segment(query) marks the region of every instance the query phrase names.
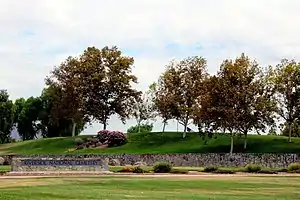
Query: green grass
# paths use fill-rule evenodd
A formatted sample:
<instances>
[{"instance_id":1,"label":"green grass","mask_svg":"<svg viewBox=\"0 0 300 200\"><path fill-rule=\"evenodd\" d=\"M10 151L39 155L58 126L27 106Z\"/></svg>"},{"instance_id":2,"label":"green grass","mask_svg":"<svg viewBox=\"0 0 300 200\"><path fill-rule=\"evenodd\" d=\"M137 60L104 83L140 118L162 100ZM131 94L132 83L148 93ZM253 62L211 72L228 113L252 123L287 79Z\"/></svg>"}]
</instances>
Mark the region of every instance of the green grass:
<instances>
[{"instance_id":1,"label":"green grass","mask_svg":"<svg viewBox=\"0 0 300 200\"><path fill-rule=\"evenodd\" d=\"M120 153L135 154L150 154L173 153L228 153L230 149L230 138L225 135L216 135L206 143L197 133L188 133L187 138L183 139L181 133L153 133L131 134L129 137L129 141L125 146L103 149L87 149L72 151L68 151L75 147L74 138L57 138L43 139L0 145L0 154L23 154L27 155L38 154L98 154L107 153L116 154ZM268 136L248 135L248 147L246 151L243 148L243 137L235 137L234 152L261 153L300 153L300 138L293 138L293 143L288 143L287 137L275 136Z\"/></svg>"},{"instance_id":2,"label":"green grass","mask_svg":"<svg viewBox=\"0 0 300 200\"><path fill-rule=\"evenodd\" d=\"M170 199L183 200L195 199L200 200L206 200L210 199L221 200L296 200L300 199L300 194L299 190L300 184L300 177L220 177L168 177L161 178L139 177L82 177L54 178L2 179L0 183L0 199L7 200L66 200L70 199L75 200L89 199L90 200L107 199L111 200L130 199L166 200Z\"/></svg>"},{"instance_id":3,"label":"green grass","mask_svg":"<svg viewBox=\"0 0 300 200\"><path fill-rule=\"evenodd\" d=\"M0 173L3 172L7 172L11 171L11 166L7 165L0 165Z\"/></svg>"}]
</instances>

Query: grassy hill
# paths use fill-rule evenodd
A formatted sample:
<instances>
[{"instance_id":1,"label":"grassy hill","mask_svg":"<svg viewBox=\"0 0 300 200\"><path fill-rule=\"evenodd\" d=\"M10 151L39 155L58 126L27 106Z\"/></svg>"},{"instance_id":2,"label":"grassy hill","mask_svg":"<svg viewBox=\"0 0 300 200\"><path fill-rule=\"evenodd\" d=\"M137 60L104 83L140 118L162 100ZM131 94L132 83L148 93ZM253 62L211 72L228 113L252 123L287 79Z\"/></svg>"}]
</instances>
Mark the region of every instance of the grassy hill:
<instances>
[{"instance_id":1,"label":"grassy hill","mask_svg":"<svg viewBox=\"0 0 300 200\"><path fill-rule=\"evenodd\" d=\"M170 132L166 133L153 133L131 134L129 137L129 141L125 146L103 149L87 149L71 151L69 149L74 149L75 145L74 138L69 137L67 138L51 138L6 144L4 145L0 145L0 154L23 154L27 155L38 154L101 154L105 153L118 154L128 153L133 154L149 154L172 153L228 153L230 148L230 138L225 135L216 135L206 143L205 141L201 139L197 133L189 133L186 139L182 139L181 133L173 133ZM235 141L234 152L261 153L300 153L300 138L293 138L293 143L288 143L286 137L276 136L267 136L249 135L248 140L248 147L246 151L243 150L243 137L235 137Z\"/></svg>"}]
</instances>

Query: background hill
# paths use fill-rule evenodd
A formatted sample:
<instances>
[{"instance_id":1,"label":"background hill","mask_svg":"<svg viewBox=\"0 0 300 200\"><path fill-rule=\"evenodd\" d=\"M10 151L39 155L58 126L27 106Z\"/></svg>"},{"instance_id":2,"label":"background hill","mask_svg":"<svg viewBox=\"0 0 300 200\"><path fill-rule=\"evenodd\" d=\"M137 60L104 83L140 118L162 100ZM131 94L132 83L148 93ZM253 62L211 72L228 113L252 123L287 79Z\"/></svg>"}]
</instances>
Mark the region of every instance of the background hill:
<instances>
[{"instance_id":1,"label":"background hill","mask_svg":"<svg viewBox=\"0 0 300 200\"><path fill-rule=\"evenodd\" d=\"M128 143L123 146L104 149L90 149L74 150L76 145L72 137L49 138L32 140L28 141L5 144L0 146L0 154L24 154L28 155L33 154L101 154L106 153L121 154L125 153L132 154L152 154L175 153L228 153L230 149L230 138L225 135L215 135L210 139L207 142L200 137L197 133L189 133L186 139L182 139L181 132L170 132L162 133L158 132L156 133L152 133L130 134ZM300 153L300 138L293 138L293 143L288 143L288 138L280 136L258 135L249 135L248 140L248 146L247 150L243 150L243 137L235 137L234 146L234 152L261 153ZM78 136L81 137L88 137L86 136Z\"/></svg>"}]
</instances>

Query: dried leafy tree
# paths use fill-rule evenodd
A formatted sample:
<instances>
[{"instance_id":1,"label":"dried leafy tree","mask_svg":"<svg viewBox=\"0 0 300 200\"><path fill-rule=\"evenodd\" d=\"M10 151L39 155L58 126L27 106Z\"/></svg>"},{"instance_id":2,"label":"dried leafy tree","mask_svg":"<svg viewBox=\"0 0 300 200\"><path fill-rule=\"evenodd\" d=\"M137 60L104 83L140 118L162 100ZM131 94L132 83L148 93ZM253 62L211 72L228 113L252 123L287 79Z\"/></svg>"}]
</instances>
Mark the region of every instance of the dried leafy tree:
<instances>
[{"instance_id":1,"label":"dried leafy tree","mask_svg":"<svg viewBox=\"0 0 300 200\"><path fill-rule=\"evenodd\" d=\"M171 99L172 96L168 96L167 91L166 93L167 89L163 81L163 76L160 76L158 83L153 83L150 87L154 94L155 94L153 100L154 104L154 108L157 113L157 115L161 117L163 121L163 125L162 132L165 132L165 128L169 120L172 119L172 112L174 108L174 103Z\"/></svg>"},{"instance_id":2,"label":"dried leafy tree","mask_svg":"<svg viewBox=\"0 0 300 200\"><path fill-rule=\"evenodd\" d=\"M217 123L219 115L218 108L218 102L219 102L221 98L219 97L220 95L223 91L220 90L219 84L219 80L217 76L211 76L204 79L204 80L202 84L202 88L201 92L196 99L196 102L194 106L192 115L193 117L193 123L198 126L198 129L199 133L203 133L204 138L207 136L209 132L213 132L216 128Z\"/></svg>"},{"instance_id":3,"label":"dried leafy tree","mask_svg":"<svg viewBox=\"0 0 300 200\"><path fill-rule=\"evenodd\" d=\"M273 84L276 96L276 99L278 107L278 115L285 120L289 131L289 142L291 142L292 130L292 126L293 122L299 118L300 102L300 63L292 60L283 59L280 64L275 67L271 67L269 73L269 81Z\"/></svg>"},{"instance_id":4,"label":"dried leafy tree","mask_svg":"<svg viewBox=\"0 0 300 200\"><path fill-rule=\"evenodd\" d=\"M247 136L250 131L255 130L265 130L268 125L272 125L274 123L273 119L276 108L273 96L272 88L269 87L257 62L252 60L244 54L243 54L234 60L226 60L222 63L219 74L221 80L223 91L223 100L220 104L219 110L222 111L221 118L221 126L222 126L231 132L231 147L230 152L232 155L233 149L233 143L234 131L242 132L245 137L244 144L244 148L247 149Z\"/></svg>"},{"instance_id":5,"label":"dried leafy tree","mask_svg":"<svg viewBox=\"0 0 300 200\"><path fill-rule=\"evenodd\" d=\"M84 101L84 92L87 87L86 85L82 85L82 80L86 75L88 73L80 62L78 58L73 57L69 57L58 66L54 68L49 77L46 77L46 83L47 87L53 88L59 95L54 104L51 110L52 119L52 123L58 124L60 119L71 120L73 124L72 131L72 136L75 136L76 129L76 125L84 118L86 118L86 105Z\"/></svg>"},{"instance_id":6,"label":"dried leafy tree","mask_svg":"<svg viewBox=\"0 0 300 200\"><path fill-rule=\"evenodd\" d=\"M159 81L158 88L159 93L166 103L167 109L164 109L168 111L173 118L178 120L178 122L184 126L183 138L186 138L187 127L191 120L193 111L197 96L201 93L202 85L203 81L207 75L206 64L206 60L202 57L195 56L186 58L178 62L173 61L168 64L166 70L161 77Z\"/></svg>"},{"instance_id":7,"label":"dried leafy tree","mask_svg":"<svg viewBox=\"0 0 300 200\"><path fill-rule=\"evenodd\" d=\"M109 118L113 115L119 116L123 123L129 118L135 100L140 96L140 92L136 90L132 87L132 84L137 83L137 77L132 74L132 67L134 63L134 59L131 57L124 56L120 50L115 45L112 48L106 47L99 49L92 47L87 48L81 56L79 60L81 68L81 76L80 83L87 113L103 125L103 130L107 127Z\"/></svg>"}]
</instances>

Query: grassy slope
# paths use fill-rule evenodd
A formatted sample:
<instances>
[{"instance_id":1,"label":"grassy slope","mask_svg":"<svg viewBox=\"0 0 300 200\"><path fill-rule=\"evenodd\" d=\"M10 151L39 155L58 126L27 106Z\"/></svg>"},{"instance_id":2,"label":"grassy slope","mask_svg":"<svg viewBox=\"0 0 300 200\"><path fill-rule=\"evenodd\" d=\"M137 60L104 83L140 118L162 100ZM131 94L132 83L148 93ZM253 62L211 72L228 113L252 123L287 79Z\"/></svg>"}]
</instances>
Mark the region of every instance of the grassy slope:
<instances>
[{"instance_id":1,"label":"grassy slope","mask_svg":"<svg viewBox=\"0 0 300 200\"><path fill-rule=\"evenodd\" d=\"M294 200L300 199L299 187L300 187L299 177L292 177L288 178L284 177L220 177L182 178L178 177L158 178L149 178L145 177L141 178L131 177L99 177L95 178L89 177L74 178L70 177L68 178L53 178L17 179L2 179L0 185L0 199L13 200L41 200L39 199L48 200L78 200L87 199L91 200L102 199L120 200L121 199L180 199L189 200L195 199L235 200L251 200L255 199L264 200L273 200L277 199Z\"/></svg>"},{"instance_id":2,"label":"grassy slope","mask_svg":"<svg viewBox=\"0 0 300 200\"><path fill-rule=\"evenodd\" d=\"M104 149L87 149L68 152L68 150L75 147L74 138L60 138L42 139L9 144L0 145L0 154L8 154L12 153L17 154L63 154L67 153L74 154L84 154L119 153L153 154L160 153L203 153L212 152L227 153L230 148L230 140L228 136L220 135L209 140L207 144L199 137L197 133L189 133L186 139L182 139L181 133L146 133L142 134L134 134L129 136L129 141L126 145L119 147ZM243 137L236 137L235 140L234 152L263 153L300 153L300 138L293 138L293 143L288 143L286 137L249 135L248 140L248 147L246 151L243 150Z\"/></svg>"}]
</instances>

